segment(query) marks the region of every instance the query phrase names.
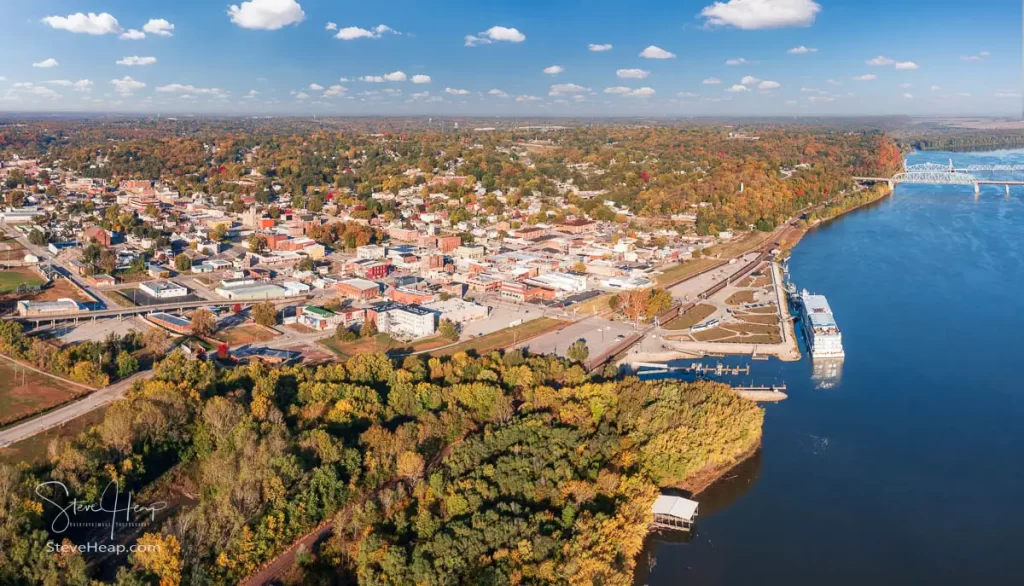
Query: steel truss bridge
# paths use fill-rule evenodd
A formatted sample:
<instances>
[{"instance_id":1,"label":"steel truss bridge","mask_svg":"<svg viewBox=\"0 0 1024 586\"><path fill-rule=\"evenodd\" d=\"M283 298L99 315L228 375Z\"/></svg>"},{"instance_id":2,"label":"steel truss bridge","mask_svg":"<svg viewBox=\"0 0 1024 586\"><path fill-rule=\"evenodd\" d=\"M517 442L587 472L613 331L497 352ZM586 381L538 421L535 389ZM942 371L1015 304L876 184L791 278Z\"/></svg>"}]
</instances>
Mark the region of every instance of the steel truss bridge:
<instances>
[{"instance_id":1,"label":"steel truss bridge","mask_svg":"<svg viewBox=\"0 0 1024 586\"><path fill-rule=\"evenodd\" d=\"M964 167L956 167L951 159L948 165L929 163L913 165L905 165L904 170L890 178L854 177L858 180L868 182L887 182L892 186L900 184L933 184L956 185L972 185L975 189L975 194L979 193L981 185L1004 185L1008 196L1010 185L1024 185L1024 179L1002 178L998 174L1005 174L1024 173L1024 165L971 165ZM982 177L978 174L987 174Z\"/></svg>"}]
</instances>

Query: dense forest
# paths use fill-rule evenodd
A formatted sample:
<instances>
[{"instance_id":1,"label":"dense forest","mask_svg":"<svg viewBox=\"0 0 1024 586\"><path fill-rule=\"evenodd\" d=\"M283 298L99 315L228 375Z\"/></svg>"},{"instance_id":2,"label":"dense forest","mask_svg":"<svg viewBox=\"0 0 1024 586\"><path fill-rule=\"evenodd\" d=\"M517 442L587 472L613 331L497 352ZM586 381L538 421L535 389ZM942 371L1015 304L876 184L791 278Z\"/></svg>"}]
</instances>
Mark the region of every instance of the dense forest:
<instances>
[{"instance_id":1,"label":"dense forest","mask_svg":"<svg viewBox=\"0 0 1024 586\"><path fill-rule=\"evenodd\" d=\"M633 568L650 520L650 506L661 487L680 485L700 471L732 465L759 445L763 415L759 408L717 383L643 382L637 379L588 375L578 364L555 357L509 352L474 358L461 353L447 359L408 357L398 367L382 354L363 354L343 363L270 369L258 364L218 370L208 363L189 361L176 351L156 366L154 379L136 384L125 399L111 405L100 425L74 438L53 440L45 463L34 468L0 465L0 583L7 585L114 583L120 586L235 584L325 521L333 527L332 537L316 552L303 552L285 580L292 584L631 584ZM136 493L135 502L169 501L165 517L138 530L136 542L157 547L101 562L89 553L49 553L47 543L68 539L49 532L58 511L49 503L96 502L111 480ZM49 486L35 492L42 481L61 481L69 493Z\"/></svg>"}]
</instances>

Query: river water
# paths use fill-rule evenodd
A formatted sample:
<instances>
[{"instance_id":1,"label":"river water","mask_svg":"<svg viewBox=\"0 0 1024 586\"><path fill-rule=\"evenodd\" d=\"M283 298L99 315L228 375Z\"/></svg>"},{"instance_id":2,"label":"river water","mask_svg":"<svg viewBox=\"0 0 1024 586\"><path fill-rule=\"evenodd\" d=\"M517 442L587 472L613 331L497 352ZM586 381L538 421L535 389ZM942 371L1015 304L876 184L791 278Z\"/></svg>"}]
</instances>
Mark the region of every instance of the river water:
<instances>
[{"instance_id":1,"label":"river water","mask_svg":"<svg viewBox=\"0 0 1024 586\"><path fill-rule=\"evenodd\" d=\"M887 584L1024 585L1024 187L1016 187L1007 200L1002 187L984 187L977 200L970 186L903 186L887 199L810 232L793 251L789 269L795 285L827 296L843 333L846 359L840 364L752 362L752 374L729 382L787 383L790 399L766 407L763 447L759 455L703 496L697 530L687 544L650 540L638 564L637 584L668 586L784 584L799 586ZM1024 150L987 153L914 153L908 161L974 164L1024 164ZM729 364L748 364L746 359L729 359Z\"/></svg>"}]
</instances>

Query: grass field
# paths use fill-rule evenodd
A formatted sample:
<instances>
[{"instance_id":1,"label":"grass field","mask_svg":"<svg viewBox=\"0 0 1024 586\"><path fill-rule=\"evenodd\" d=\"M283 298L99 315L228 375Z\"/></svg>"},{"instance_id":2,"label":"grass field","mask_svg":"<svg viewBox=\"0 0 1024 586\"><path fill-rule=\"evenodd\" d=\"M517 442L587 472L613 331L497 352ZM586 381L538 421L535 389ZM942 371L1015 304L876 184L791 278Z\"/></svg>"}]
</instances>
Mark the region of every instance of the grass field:
<instances>
[{"instance_id":1,"label":"grass field","mask_svg":"<svg viewBox=\"0 0 1024 586\"><path fill-rule=\"evenodd\" d=\"M71 438L102 422L108 407L104 406L84 414L62 425L38 434L27 439L0 450L0 461L15 465L23 463L31 467L45 463L48 458L48 446L53 439L60 437Z\"/></svg>"},{"instance_id":2,"label":"grass field","mask_svg":"<svg viewBox=\"0 0 1024 586\"><path fill-rule=\"evenodd\" d=\"M773 314L754 314L750 315L737 315L738 318L746 322L756 324L773 325L777 325L779 320L777 316Z\"/></svg>"},{"instance_id":3,"label":"grass field","mask_svg":"<svg viewBox=\"0 0 1024 586\"><path fill-rule=\"evenodd\" d=\"M44 279L31 269L15 269L7 271L0 271L0 294L7 294L15 292L19 285L40 286L45 283Z\"/></svg>"},{"instance_id":4,"label":"grass field","mask_svg":"<svg viewBox=\"0 0 1024 586\"><path fill-rule=\"evenodd\" d=\"M87 392L80 387L74 387L30 370L19 367L6 360L0 360L0 427L49 409L73 399Z\"/></svg>"},{"instance_id":5,"label":"grass field","mask_svg":"<svg viewBox=\"0 0 1024 586\"><path fill-rule=\"evenodd\" d=\"M121 291L108 291L104 294L113 302L122 307L128 308L135 307L135 303Z\"/></svg>"},{"instance_id":6,"label":"grass field","mask_svg":"<svg viewBox=\"0 0 1024 586\"><path fill-rule=\"evenodd\" d=\"M663 327L668 330L678 330L687 329L711 316L716 310L715 306L708 304L698 304L667 323Z\"/></svg>"},{"instance_id":7,"label":"grass field","mask_svg":"<svg viewBox=\"0 0 1024 586\"><path fill-rule=\"evenodd\" d=\"M267 341L272 339L277 336L267 329L255 324L244 324L217 333L216 336L230 345L237 345L248 344Z\"/></svg>"},{"instance_id":8,"label":"grass field","mask_svg":"<svg viewBox=\"0 0 1024 586\"><path fill-rule=\"evenodd\" d=\"M754 291L738 291L726 299L726 304L735 306L744 303L754 303Z\"/></svg>"},{"instance_id":9,"label":"grass field","mask_svg":"<svg viewBox=\"0 0 1024 586\"><path fill-rule=\"evenodd\" d=\"M547 317L541 317L512 328L508 328L480 337L472 339L452 347L443 349L431 355L446 356L461 352L473 351L481 355L500 349L508 348L517 343L568 324L567 322Z\"/></svg>"},{"instance_id":10,"label":"grass field","mask_svg":"<svg viewBox=\"0 0 1024 586\"><path fill-rule=\"evenodd\" d=\"M387 334L383 333L379 333L371 338L362 338L352 342L342 342L333 336L321 339L317 342L342 358L349 358L361 353L387 352L397 346L401 346L401 342L396 341Z\"/></svg>"},{"instance_id":11,"label":"grass field","mask_svg":"<svg viewBox=\"0 0 1024 586\"><path fill-rule=\"evenodd\" d=\"M723 262L717 259L703 258L691 260L664 270L662 275L656 277L657 286L665 286L695 274L703 270Z\"/></svg>"}]
</instances>

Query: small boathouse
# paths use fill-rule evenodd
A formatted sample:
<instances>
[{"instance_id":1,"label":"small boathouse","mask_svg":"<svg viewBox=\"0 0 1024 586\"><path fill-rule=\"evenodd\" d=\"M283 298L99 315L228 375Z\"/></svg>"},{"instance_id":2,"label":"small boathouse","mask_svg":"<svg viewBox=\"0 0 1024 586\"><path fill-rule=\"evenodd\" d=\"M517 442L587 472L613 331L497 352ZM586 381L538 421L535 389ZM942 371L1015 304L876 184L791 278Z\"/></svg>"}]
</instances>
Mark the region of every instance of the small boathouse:
<instances>
[{"instance_id":1,"label":"small boathouse","mask_svg":"<svg viewBox=\"0 0 1024 586\"><path fill-rule=\"evenodd\" d=\"M653 517L652 529L657 529L679 531L690 531L696 519L698 507L698 502L677 496L659 495L652 507Z\"/></svg>"}]
</instances>

